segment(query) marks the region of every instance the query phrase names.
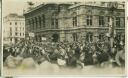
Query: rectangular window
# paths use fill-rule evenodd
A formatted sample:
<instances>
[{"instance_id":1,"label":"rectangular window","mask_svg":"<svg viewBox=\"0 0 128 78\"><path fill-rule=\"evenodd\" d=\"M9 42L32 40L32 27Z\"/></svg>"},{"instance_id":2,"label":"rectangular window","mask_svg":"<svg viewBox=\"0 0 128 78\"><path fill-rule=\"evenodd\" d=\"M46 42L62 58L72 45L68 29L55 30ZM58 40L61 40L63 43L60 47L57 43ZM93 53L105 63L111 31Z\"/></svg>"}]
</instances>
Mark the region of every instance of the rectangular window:
<instances>
[{"instance_id":1,"label":"rectangular window","mask_svg":"<svg viewBox=\"0 0 128 78\"><path fill-rule=\"evenodd\" d=\"M12 22L10 22L10 25L12 25Z\"/></svg>"},{"instance_id":2,"label":"rectangular window","mask_svg":"<svg viewBox=\"0 0 128 78\"><path fill-rule=\"evenodd\" d=\"M17 25L17 22L15 22L15 25Z\"/></svg>"},{"instance_id":3,"label":"rectangular window","mask_svg":"<svg viewBox=\"0 0 128 78\"><path fill-rule=\"evenodd\" d=\"M51 19L51 24L52 28L58 28L58 19L54 18Z\"/></svg>"},{"instance_id":4,"label":"rectangular window","mask_svg":"<svg viewBox=\"0 0 128 78\"><path fill-rule=\"evenodd\" d=\"M34 19L32 19L32 28L34 31Z\"/></svg>"},{"instance_id":5,"label":"rectangular window","mask_svg":"<svg viewBox=\"0 0 128 78\"><path fill-rule=\"evenodd\" d=\"M24 32L24 28L23 26L23 30Z\"/></svg>"},{"instance_id":6,"label":"rectangular window","mask_svg":"<svg viewBox=\"0 0 128 78\"><path fill-rule=\"evenodd\" d=\"M10 41L12 41L12 38L10 38Z\"/></svg>"},{"instance_id":7,"label":"rectangular window","mask_svg":"<svg viewBox=\"0 0 128 78\"><path fill-rule=\"evenodd\" d=\"M108 16L107 19L107 26L109 26L110 18L110 16Z\"/></svg>"},{"instance_id":8,"label":"rectangular window","mask_svg":"<svg viewBox=\"0 0 128 78\"><path fill-rule=\"evenodd\" d=\"M12 32L10 32L10 36L12 36Z\"/></svg>"},{"instance_id":9,"label":"rectangular window","mask_svg":"<svg viewBox=\"0 0 128 78\"><path fill-rule=\"evenodd\" d=\"M41 29L41 17L39 15L39 26Z\"/></svg>"},{"instance_id":10,"label":"rectangular window","mask_svg":"<svg viewBox=\"0 0 128 78\"><path fill-rule=\"evenodd\" d=\"M20 35L21 37L21 32Z\"/></svg>"},{"instance_id":11,"label":"rectangular window","mask_svg":"<svg viewBox=\"0 0 128 78\"><path fill-rule=\"evenodd\" d=\"M52 28L54 25L54 17L53 19L52 17L51 22Z\"/></svg>"},{"instance_id":12,"label":"rectangular window","mask_svg":"<svg viewBox=\"0 0 128 78\"><path fill-rule=\"evenodd\" d=\"M35 17L35 23L36 25L35 26L37 30L38 22L37 17Z\"/></svg>"},{"instance_id":13,"label":"rectangular window","mask_svg":"<svg viewBox=\"0 0 128 78\"><path fill-rule=\"evenodd\" d=\"M15 35L18 36L18 34L19 33L15 32Z\"/></svg>"},{"instance_id":14,"label":"rectangular window","mask_svg":"<svg viewBox=\"0 0 128 78\"><path fill-rule=\"evenodd\" d=\"M75 17L77 16L73 17L73 26L77 26L77 17Z\"/></svg>"},{"instance_id":15,"label":"rectangular window","mask_svg":"<svg viewBox=\"0 0 128 78\"><path fill-rule=\"evenodd\" d=\"M45 22L46 18L45 20L45 15L42 15L43 23L43 27L45 27Z\"/></svg>"},{"instance_id":16,"label":"rectangular window","mask_svg":"<svg viewBox=\"0 0 128 78\"><path fill-rule=\"evenodd\" d=\"M116 27L120 27L120 17L116 17Z\"/></svg>"},{"instance_id":17,"label":"rectangular window","mask_svg":"<svg viewBox=\"0 0 128 78\"><path fill-rule=\"evenodd\" d=\"M104 16L99 16L99 26L104 26Z\"/></svg>"},{"instance_id":18,"label":"rectangular window","mask_svg":"<svg viewBox=\"0 0 128 78\"><path fill-rule=\"evenodd\" d=\"M58 27L58 19L55 19L55 23L57 29Z\"/></svg>"},{"instance_id":19,"label":"rectangular window","mask_svg":"<svg viewBox=\"0 0 128 78\"><path fill-rule=\"evenodd\" d=\"M87 16L87 20L86 18L87 22L87 25L92 25L92 16Z\"/></svg>"}]
</instances>

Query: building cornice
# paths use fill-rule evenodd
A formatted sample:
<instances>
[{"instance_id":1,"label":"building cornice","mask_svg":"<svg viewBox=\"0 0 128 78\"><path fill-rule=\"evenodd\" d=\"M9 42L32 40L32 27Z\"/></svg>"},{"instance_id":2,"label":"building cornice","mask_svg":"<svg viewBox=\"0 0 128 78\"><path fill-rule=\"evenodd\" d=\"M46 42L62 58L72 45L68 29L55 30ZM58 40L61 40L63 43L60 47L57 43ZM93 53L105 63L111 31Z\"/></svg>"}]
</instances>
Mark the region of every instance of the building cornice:
<instances>
[{"instance_id":1,"label":"building cornice","mask_svg":"<svg viewBox=\"0 0 128 78\"><path fill-rule=\"evenodd\" d=\"M106 30L107 29L108 31L109 27L74 27L76 28L70 27L72 28L67 28L55 29L47 29L41 30L43 29L38 29L35 31L31 31L36 33L41 32L54 31L70 31L75 30L88 29L100 29L104 30L105 29ZM125 28L116 28L116 30L125 30Z\"/></svg>"}]
</instances>

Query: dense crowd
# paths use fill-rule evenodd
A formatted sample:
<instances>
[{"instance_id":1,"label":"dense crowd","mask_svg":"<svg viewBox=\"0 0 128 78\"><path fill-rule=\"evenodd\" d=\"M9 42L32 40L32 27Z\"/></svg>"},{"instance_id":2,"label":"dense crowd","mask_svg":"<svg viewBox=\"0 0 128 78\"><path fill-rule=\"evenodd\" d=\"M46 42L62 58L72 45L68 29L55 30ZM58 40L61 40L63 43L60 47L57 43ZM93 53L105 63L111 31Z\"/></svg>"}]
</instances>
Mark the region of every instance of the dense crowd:
<instances>
[{"instance_id":1,"label":"dense crowd","mask_svg":"<svg viewBox=\"0 0 128 78\"><path fill-rule=\"evenodd\" d=\"M121 67L125 65L125 52L124 47L125 45L120 41L121 42L116 42L115 40L113 48L110 47L110 43L109 41L105 41L89 42L86 41L82 42L70 42L66 41L62 42L39 42L27 40L23 40L18 43L14 45L10 46L4 46L3 51L4 51L3 60L5 64L6 62L6 61L9 56L17 57L19 56L23 58L23 59L27 58L31 58L33 59L35 63L40 64L46 60L51 63L57 64L58 66L63 67L63 66L70 67L78 67L82 68L87 65L92 65L101 66L108 63L112 65L113 66L121 66Z\"/></svg>"}]
</instances>

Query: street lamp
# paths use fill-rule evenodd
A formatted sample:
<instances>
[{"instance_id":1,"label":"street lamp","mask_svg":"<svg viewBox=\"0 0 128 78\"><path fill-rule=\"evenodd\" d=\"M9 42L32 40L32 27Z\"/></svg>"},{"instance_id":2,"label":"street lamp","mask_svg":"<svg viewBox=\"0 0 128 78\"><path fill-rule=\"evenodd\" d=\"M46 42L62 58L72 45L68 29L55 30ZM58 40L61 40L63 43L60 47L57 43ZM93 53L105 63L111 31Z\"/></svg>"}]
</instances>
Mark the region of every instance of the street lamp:
<instances>
[{"instance_id":1,"label":"street lamp","mask_svg":"<svg viewBox=\"0 0 128 78\"><path fill-rule=\"evenodd\" d=\"M116 2L109 2L108 5L109 10L110 14L109 25L109 29L110 41L111 51L113 49L114 43L113 45L114 41L115 29L114 22L114 18L113 14L114 16L114 11L117 9L118 5L118 3Z\"/></svg>"}]
</instances>

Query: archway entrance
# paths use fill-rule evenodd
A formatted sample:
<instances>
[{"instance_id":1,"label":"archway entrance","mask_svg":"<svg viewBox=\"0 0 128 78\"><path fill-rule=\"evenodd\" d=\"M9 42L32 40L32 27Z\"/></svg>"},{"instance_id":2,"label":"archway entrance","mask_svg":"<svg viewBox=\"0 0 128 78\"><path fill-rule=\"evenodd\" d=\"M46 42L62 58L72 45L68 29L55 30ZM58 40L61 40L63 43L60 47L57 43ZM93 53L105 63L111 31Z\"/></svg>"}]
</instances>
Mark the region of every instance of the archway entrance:
<instances>
[{"instance_id":1,"label":"archway entrance","mask_svg":"<svg viewBox=\"0 0 128 78\"><path fill-rule=\"evenodd\" d=\"M59 38L59 35L57 34L53 34L52 37L52 41L54 42L58 42Z\"/></svg>"}]
</instances>

